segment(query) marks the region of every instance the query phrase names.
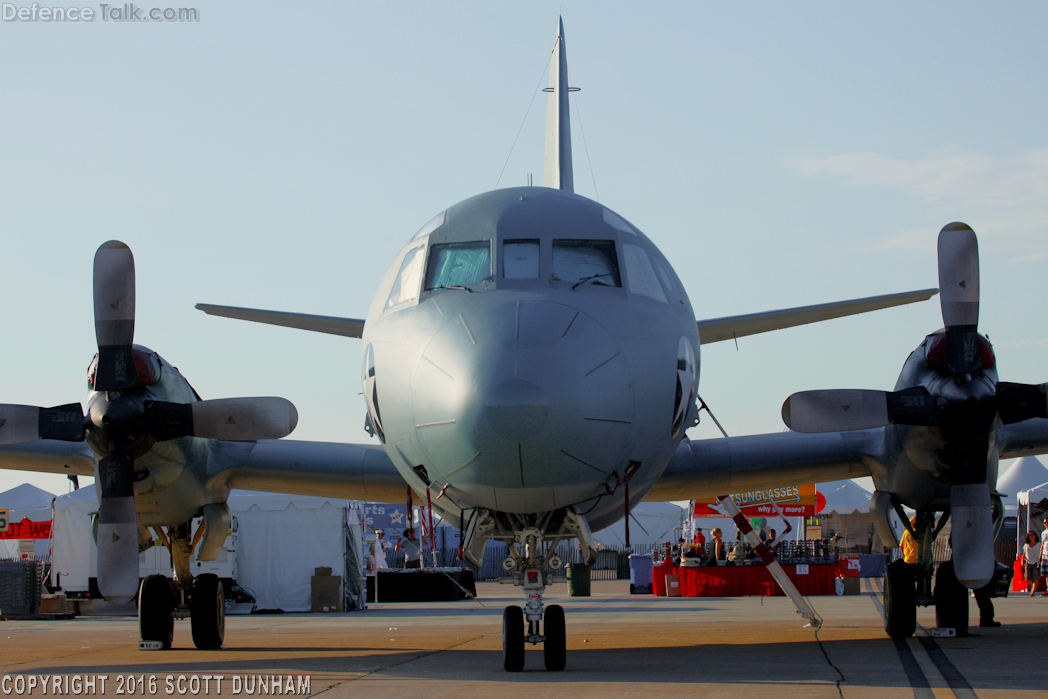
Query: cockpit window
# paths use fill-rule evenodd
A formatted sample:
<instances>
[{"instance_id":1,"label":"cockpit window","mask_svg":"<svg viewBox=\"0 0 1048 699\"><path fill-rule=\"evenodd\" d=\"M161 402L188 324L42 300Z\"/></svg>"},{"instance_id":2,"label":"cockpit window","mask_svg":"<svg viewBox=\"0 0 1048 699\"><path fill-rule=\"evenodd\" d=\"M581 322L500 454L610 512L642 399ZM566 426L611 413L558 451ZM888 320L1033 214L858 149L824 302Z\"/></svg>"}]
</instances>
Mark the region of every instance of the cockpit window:
<instances>
[{"instance_id":1,"label":"cockpit window","mask_svg":"<svg viewBox=\"0 0 1048 699\"><path fill-rule=\"evenodd\" d=\"M504 279L537 279L539 275L540 245L538 240L508 240L503 243L502 255L503 275Z\"/></svg>"},{"instance_id":2,"label":"cockpit window","mask_svg":"<svg viewBox=\"0 0 1048 699\"><path fill-rule=\"evenodd\" d=\"M423 263L424 244L407 251L385 306L385 310L417 298Z\"/></svg>"},{"instance_id":3,"label":"cockpit window","mask_svg":"<svg viewBox=\"0 0 1048 699\"><path fill-rule=\"evenodd\" d=\"M425 289L463 287L480 282L491 277L491 258L490 241L436 245L431 246Z\"/></svg>"},{"instance_id":4,"label":"cockpit window","mask_svg":"<svg viewBox=\"0 0 1048 699\"><path fill-rule=\"evenodd\" d=\"M553 241L553 274L556 279L577 284L587 282L592 284L619 287L621 284L614 242L598 240L573 240L563 239Z\"/></svg>"},{"instance_id":5,"label":"cockpit window","mask_svg":"<svg viewBox=\"0 0 1048 699\"><path fill-rule=\"evenodd\" d=\"M623 256L625 264L629 291L634 294L642 295L667 304L667 298L656 276L655 271L647 254L640 246L626 243L623 247Z\"/></svg>"}]
</instances>

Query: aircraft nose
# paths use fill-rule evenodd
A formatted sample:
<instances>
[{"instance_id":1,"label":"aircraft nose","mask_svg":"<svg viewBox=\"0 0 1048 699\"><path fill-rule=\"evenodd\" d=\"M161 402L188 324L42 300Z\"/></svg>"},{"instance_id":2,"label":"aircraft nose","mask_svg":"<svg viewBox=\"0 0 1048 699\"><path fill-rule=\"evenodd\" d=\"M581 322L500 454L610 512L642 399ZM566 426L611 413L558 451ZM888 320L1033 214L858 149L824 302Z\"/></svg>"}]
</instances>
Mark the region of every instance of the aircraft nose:
<instances>
[{"instance_id":1,"label":"aircraft nose","mask_svg":"<svg viewBox=\"0 0 1048 699\"><path fill-rule=\"evenodd\" d=\"M426 468L432 480L450 483L484 506L505 511L539 511L559 508L590 496L626 464L617 463L633 444L634 401L631 372L615 340L599 323L582 311L563 304L544 301L516 301L472 306L452 318L438 331L423 352L413 381L412 407L416 436L426 456Z\"/></svg>"},{"instance_id":2,"label":"aircraft nose","mask_svg":"<svg viewBox=\"0 0 1048 699\"><path fill-rule=\"evenodd\" d=\"M511 441L521 441L535 436L546 423L549 413L549 405L545 395L540 388L530 381L515 378L504 381L496 386L488 395L485 412L486 421L502 438Z\"/></svg>"}]
</instances>

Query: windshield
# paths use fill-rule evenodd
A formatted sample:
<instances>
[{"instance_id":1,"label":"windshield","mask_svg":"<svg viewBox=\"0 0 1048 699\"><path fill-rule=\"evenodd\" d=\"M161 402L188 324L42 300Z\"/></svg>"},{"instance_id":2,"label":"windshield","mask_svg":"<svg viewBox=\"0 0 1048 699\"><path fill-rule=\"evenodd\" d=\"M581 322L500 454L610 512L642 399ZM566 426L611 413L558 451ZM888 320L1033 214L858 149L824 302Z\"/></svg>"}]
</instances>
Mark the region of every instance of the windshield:
<instances>
[{"instance_id":1,"label":"windshield","mask_svg":"<svg viewBox=\"0 0 1048 699\"><path fill-rule=\"evenodd\" d=\"M490 241L436 245L431 246L425 289L463 287L483 281L491 276L491 262Z\"/></svg>"}]
</instances>

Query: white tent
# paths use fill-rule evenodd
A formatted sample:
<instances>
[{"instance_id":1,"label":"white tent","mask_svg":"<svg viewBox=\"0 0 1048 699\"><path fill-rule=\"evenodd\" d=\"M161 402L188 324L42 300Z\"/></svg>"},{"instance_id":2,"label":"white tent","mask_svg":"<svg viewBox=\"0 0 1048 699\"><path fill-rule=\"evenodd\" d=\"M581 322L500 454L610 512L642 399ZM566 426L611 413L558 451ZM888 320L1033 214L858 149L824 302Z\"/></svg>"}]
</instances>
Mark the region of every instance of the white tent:
<instances>
[{"instance_id":1,"label":"white tent","mask_svg":"<svg viewBox=\"0 0 1048 699\"><path fill-rule=\"evenodd\" d=\"M345 578L345 560L346 540L343 527L349 501L340 499L276 494L233 490L227 502L238 523L237 555L239 584L254 595L258 609L282 609L286 611L311 611L311 578L316 567L330 567L333 575Z\"/></svg>"},{"instance_id":2,"label":"white tent","mask_svg":"<svg viewBox=\"0 0 1048 699\"><path fill-rule=\"evenodd\" d=\"M1029 456L1016 459L1005 472L999 476L996 487L997 491L1007 497L1003 499L1006 515L1015 516L1018 506L1018 492L1031 490L1039 485L1048 481L1048 468L1045 468L1037 458Z\"/></svg>"},{"instance_id":3,"label":"white tent","mask_svg":"<svg viewBox=\"0 0 1048 699\"><path fill-rule=\"evenodd\" d=\"M35 522L50 522L52 518L51 502L55 499L55 495L27 483L15 487L0 494L0 509L9 509L8 518L9 522L16 523L26 519ZM0 559L19 557L18 541L13 539L0 540ZM34 539L34 553L37 560L42 560L49 554L51 542L47 539Z\"/></svg>"},{"instance_id":4,"label":"white tent","mask_svg":"<svg viewBox=\"0 0 1048 699\"><path fill-rule=\"evenodd\" d=\"M852 480L836 481L817 484L817 491L825 496L826 504L820 514L828 514L834 512L844 515L869 512L869 504L871 493L858 485Z\"/></svg>"},{"instance_id":5,"label":"white tent","mask_svg":"<svg viewBox=\"0 0 1048 699\"><path fill-rule=\"evenodd\" d=\"M317 567L331 567L332 575L344 577L346 500L303 496L296 496L233 490L227 501L236 520L234 547L237 553L237 583L255 596L258 609L277 608L287 611L309 611L311 607L311 579ZM53 580L67 590L88 590L89 577L97 577L96 548L92 532L91 514L99 509L96 492L92 485L60 497L55 500Z\"/></svg>"},{"instance_id":6,"label":"white tent","mask_svg":"<svg viewBox=\"0 0 1048 699\"><path fill-rule=\"evenodd\" d=\"M681 527L685 513L685 509L668 502L641 502L632 511L630 517L630 545L635 546L655 545L664 542L676 542L681 533L673 531ZM625 546L625 520L621 520L593 534L597 543L607 546Z\"/></svg>"},{"instance_id":7,"label":"white tent","mask_svg":"<svg viewBox=\"0 0 1048 699\"><path fill-rule=\"evenodd\" d=\"M1017 494L1018 508L1017 539L1018 551L1021 551L1026 536L1029 531L1033 531L1040 536L1044 528L1041 522L1045 516L1048 516L1048 481L1035 487Z\"/></svg>"}]
</instances>

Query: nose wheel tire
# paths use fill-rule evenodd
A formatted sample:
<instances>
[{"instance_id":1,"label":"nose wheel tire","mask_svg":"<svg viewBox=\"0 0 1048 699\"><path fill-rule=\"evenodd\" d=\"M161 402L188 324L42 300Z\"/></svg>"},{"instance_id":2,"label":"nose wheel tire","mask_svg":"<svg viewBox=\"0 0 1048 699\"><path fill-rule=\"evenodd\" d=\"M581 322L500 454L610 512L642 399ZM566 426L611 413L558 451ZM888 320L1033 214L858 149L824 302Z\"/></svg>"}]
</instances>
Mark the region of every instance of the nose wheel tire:
<instances>
[{"instance_id":1,"label":"nose wheel tire","mask_svg":"<svg viewBox=\"0 0 1048 699\"><path fill-rule=\"evenodd\" d=\"M162 648L166 650L171 648L173 639L174 621L172 614L174 607L174 591L170 580L162 575L150 575L143 579L139 591L139 607L138 611L140 635L141 641L156 641L162 643Z\"/></svg>"},{"instance_id":2,"label":"nose wheel tire","mask_svg":"<svg viewBox=\"0 0 1048 699\"><path fill-rule=\"evenodd\" d=\"M566 633L565 616L563 608L558 605L551 605L546 608L544 615L545 632L544 651L544 661L547 671L560 671L564 669L566 662Z\"/></svg>"},{"instance_id":3,"label":"nose wheel tire","mask_svg":"<svg viewBox=\"0 0 1048 699\"><path fill-rule=\"evenodd\" d=\"M195 578L192 585L190 605L192 635L195 647L202 650L221 648L224 638L224 592L222 584L215 574L204 574Z\"/></svg>"},{"instance_id":4,"label":"nose wheel tire","mask_svg":"<svg viewBox=\"0 0 1048 699\"><path fill-rule=\"evenodd\" d=\"M911 637L916 629L916 583L913 565L900 560L887 565L884 588L884 600L885 632L894 639L903 639Z\"/></svg>"},{"instance_id":5,"label":"nose wheel tire","mask_svg":"<svg viewBox=\"0 0 1048 699\"><path fill-rule=\"evenodd\" d=\"M509 672L521 672L524 665L524 643L525 645L523 612L520 607L509 606L504 609L503 618L503 659L504 669Z\"/></svg>"}]
</instances>

